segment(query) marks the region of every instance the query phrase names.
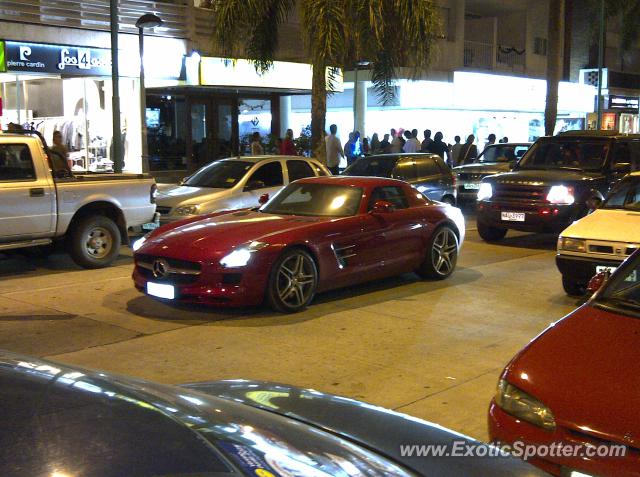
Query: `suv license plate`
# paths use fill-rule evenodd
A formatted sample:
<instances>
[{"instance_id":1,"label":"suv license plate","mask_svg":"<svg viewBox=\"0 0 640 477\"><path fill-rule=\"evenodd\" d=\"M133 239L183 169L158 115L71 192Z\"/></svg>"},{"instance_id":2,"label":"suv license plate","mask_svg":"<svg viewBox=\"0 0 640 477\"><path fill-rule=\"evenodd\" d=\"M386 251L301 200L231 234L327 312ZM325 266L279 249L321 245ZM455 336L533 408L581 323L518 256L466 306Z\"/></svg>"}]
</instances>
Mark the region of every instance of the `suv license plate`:
<instances>
[{"instance_id":1,"label":"suv license plate","mask_svg":"<svg viewBox=\"0 0 640 477\"><path fill-rule=\"evenodd\" d=\"M525 213L513 212L501 212L501 220L504 221L524 222L525 220Z\"/></svg>"},{"instance_id":2,"label":"suv license plate","mask_svg":"<svg viewBox=\"0 0 640 477\"><path fill-rule=\"evenodd\" d=\"M480 184L478 183L466 183L462 185L465 190L479 190L480 186Z\"/></svg>"}]
</instances>

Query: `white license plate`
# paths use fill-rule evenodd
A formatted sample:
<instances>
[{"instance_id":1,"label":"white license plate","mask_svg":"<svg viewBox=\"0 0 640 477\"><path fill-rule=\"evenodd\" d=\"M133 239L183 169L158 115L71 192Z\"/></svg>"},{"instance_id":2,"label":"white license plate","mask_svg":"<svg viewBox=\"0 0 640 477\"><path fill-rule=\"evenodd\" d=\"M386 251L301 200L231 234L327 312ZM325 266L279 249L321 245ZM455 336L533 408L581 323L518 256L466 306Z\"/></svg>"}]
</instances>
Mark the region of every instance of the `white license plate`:
<instances>
[{"instance_id":1,"label":"white license plate","mask_svg":"<svg viewBox=\"0 0 640 477\"><path fill-rule=\"evenodd\" d=\"M462 185L465 190L479 190L480 186L480 184L478 183L466 183Z\"/></svg>"},{"instance_id":2,"label":"white license plate","mask_svg":"<svg viewBox=\"0 0 640 477\"><path fill-rule=\"evenodd\" d=\"M147 284L147 293L152 296L165 299L175 299L175 287L172 285L149 282Z\"/></svg>"},{"instance_id":3,"label":"white license plate","mask_svg":"<svg viewBox=\"0 0 640 477\"><path fill-rule=\"evenodd\" d=\"M592 477L592 475L590 474L586 474L581 472L575 471L571 471L571 474L570 472L569 477Z\"/></svg>"},{"instance_id":4,"label":"white license plate","mask_svg":"<svg viewBox=\"0 0 640 477\"><path fill-rule=\"evenodd\" d=\"M616 269L616 267L602 266L596 266L596 273L599 273L608 271L609 273L613 273Z\"/></svg>"},{"instance_id":5,"label":"white license plate","mask_svg":"<svg viewBox=\"0 0 640 477\"><path fill-rule=\"evenodd\" d=\"M149 222L151 223L146 223L142 225L142 229L145 230L154 230L160 226L160 224L155 222Z\"/></svg>"},{"instance_id":6,"label":"white license plate","mask_svg":"<svg viewBox=\"0 0 640 477\"><path fill-rule=\"evenodd\" d=\"M504 221L525 222L525 213L513 212L501 212L501 220Z\"/></svg>"}]
</instances>

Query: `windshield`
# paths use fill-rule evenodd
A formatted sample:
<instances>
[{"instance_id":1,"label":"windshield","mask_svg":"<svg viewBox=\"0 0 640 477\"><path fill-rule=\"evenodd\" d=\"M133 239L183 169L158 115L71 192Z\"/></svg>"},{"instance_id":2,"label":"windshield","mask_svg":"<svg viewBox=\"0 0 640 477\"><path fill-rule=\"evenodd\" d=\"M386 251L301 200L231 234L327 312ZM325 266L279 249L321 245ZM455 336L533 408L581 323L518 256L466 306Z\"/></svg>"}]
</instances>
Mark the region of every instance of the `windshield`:
<instances>
[{"instance_id":1,"label":"windshield","mask_svg":"<svg viewBox=\"0 0 640 477\"><path fill-rule=\"evenodd\" d=\"M362 158L358 160L344 171L343 175L354 176L390 177L393 170L398 159L396 156L381 156L377 157Z\"/></svg>"},{"instance_id":2,"label":"windshield","mask_svg":"<svg viewBox=\"0 0 640 477\"><path fill-rule=\"evenodd\" d=\"M602 141L593 141L571 140L563 141L554 140L538 142L532 147L519 163L520 169L565 169L583 171L597 171L602 169L609 147L609 143Z\"/></svg>"},{"instance_id":3,"label":"windshield","mask_svg":"<svg viewBox=\"0 0 640 477\"><path fill-rule=\"evenodd\" d=\"M286 187L270 201L261 208L261 212L284 215L324 216L329 217L342 217L355 215L359 207L362 195L362 189L353 187L315 183L303 183L299 184L293 183Z\"/></svg>"},{"instance_id":4,"label":"windshield","mask_svg":"<svg viewBox=\"0 0 640 477\"><path fill-rule=\"evenodd\" d=\"M477 162L482 163L497 163L501 162L503 163L516 161L527 149L528 147L508 145L500 145L494 146L487 147L479 157L478 156ZM516 155L520 152L520 156Z\"/></svg>"},{"instance_id":5,"label":"windshield","mask_svg":"<svg viewBox=\"0 0 640 477\"><path fill-rule=\"evenodd\" d=\"M631 177L620 182L612 191L601 208L608 209L622 209L636 211L640 211L640 177Z\"/></svg>"},{"instance_id":6,"label":"windshield","mask_svg":"<svg viewBox=\"0 0 640 477\"><path fill-rule=\"evenodd\" d=\"M198 170L183 183L183 185L194 187L219 188L232 188L240 181L253 165L253 163L233 160L226 160L214 162Z\"/></svg>"},{"instance_id":7,"label":"windshield","mask_svg":"<svg viewBox=\"0 0 640 477\"><path fill-rule=\"evenodd\" d=\"M635 315L640 316L640 253L637 252L630 257L610 279L606 285L604 290L598 297L597 302L605 305L612 306L623 311L627 311Z\"/></svg>"}]
</instances>

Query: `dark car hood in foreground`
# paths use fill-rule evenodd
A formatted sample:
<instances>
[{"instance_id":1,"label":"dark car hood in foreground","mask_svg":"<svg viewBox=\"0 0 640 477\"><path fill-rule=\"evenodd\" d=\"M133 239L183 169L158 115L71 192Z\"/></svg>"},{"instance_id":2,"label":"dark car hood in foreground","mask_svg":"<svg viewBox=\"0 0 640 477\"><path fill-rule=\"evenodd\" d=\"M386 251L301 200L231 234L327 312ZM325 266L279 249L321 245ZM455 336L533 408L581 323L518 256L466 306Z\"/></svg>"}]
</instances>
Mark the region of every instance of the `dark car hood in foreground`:
<instances>
[{"instance_id":1,"label":"dark car hood in foreground","mask_svg":"<svg viewBox=\"0 0 640 477\"><path fill-rule=\"evenodd\" d=\"M637 370L640 359L640 319L612 313L586 304L549 328L518 355L507 369L507 379L514 385L530 393L549 407L560 425L604 439L616 441L636 448L640 447L640 422L637 415L640 404L640 375Z\"/></svg>"},{"instance_id":2,"label":"dark car hood in foreground","mask_svg":"<svg viewBox=\"0 0 640 477\"><path fill-rule=\"evenodd\" d=\"M352 441L385 455L426 476L541 476L546 474L515 458L503 456L496 458L444 457L406 457L401 455L400 446L442 444L452 446L453 441L461 441L472 445L487 446L475 440L432 423L390 410L351 399L323 393L313 390L266 382L241 380L228 380L206 383L197 383L182 385L185 387L239 402L305 423L345 437Z\"/></svg>"},{"instance_id":3,"label":"dark car hood in foreground","mask_svg":"<svg viewBox=\"0 0 640 477\"><path fill-rule=\"evenodd\" d=\"M161 256L170 256L174 253L179 253L181 258L186 258L185 253L195 258L203 252L207 254L219 251L227 251L236 246L250 242L267 240L270 235L311 227L319 223L337 219L298 216L269 214L251 210L241 210L235 212L225 213L190 221L182 225L170 224L166 229L160 228L142 247L139 252L143 254L153 254L162 250Z\"/></svg>"},{"instance_id":4,"label":"dark car hood in foreground","mask_svg":"<svg viewBox=\"0 0 640 477\"><path fill-rule=\"evenodd\" d=\"M489 177L488 180L495 183L504 183L530 185L541 185L539 186L581 182L597 179L603 176L598 173L560 169L518 169L511 172L503 173Z\"/></svg>"},{"instance_id":5,"label":"dark car hood in foreground","mask_svg":"<svg viewBox=\"0 0 640 477\"><path fill-rule=\"evenodd\" d=\"M462 173L469 174L478 174L487 175L500 173L505 172L509 172L512 168L512 164L506 162L494 163L479 163L460 166L455 167L453 171L458 174Z\"/></svg>"},{"instance_id":6,"label":"dark car hood in foreground","mask_svg":"<svg viewBox=\"0 0 640 477\"><path fill-rule=\"evenodd\" d=\"M379 459L397 454L399 445L451 443L453 439L471 440L436 426L356 401L287 386L249 381L226 381L176 387L74 367L8 352L0 351L0 401L3 411L3 424L0 428L0 476L49 475L53 472L92 476L212 475L197 467L196 462L220 461L220 454L204 443L203 439L211 443L248 475L263 475L248 467L258 462L282 467L307 460L325 465L323 475L338 475L328 469L340 462L350 462L372 470L378 465L393 466ZM537 476L543 474L519 461L506 457L478 459L477 458L395 458L396 464L428 476ZM398 475L401 471L381 472L377 466L374 475Z\"/></svg>"}]
</instances>

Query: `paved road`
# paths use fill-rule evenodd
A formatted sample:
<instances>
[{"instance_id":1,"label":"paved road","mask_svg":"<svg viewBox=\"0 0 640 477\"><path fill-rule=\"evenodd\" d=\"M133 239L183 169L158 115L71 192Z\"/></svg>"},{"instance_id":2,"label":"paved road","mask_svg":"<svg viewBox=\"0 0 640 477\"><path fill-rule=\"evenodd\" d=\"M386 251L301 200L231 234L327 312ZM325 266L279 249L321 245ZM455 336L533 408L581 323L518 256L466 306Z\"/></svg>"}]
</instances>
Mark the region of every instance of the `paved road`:
<instances>
[{"instance_id":1,"label":"paved road","mask_svg":"<svg viewBox=\"0 0 640 477\"><path fill-rule=\"evenodd\" d=\"M554 262L554 236L514 235L499 245L487 245L480 240L471 223L456 274L445 282L420 281L412 274L321 295L307 311L294 315L279 315L260 308L227 312L192 306L171 307L142 296L131 286L131 255L126 248L114 268L94 271L79 270L62 254L44 260L16 256L0 261L0 347L66 362L170 383L227 378L246 378L279 381L352 397L395 409L444 425L480 439L486 439L486 410L502 368L517 351L551 323L573 309L577 303L563 294Z\"/></svg>"}]
</instances>

